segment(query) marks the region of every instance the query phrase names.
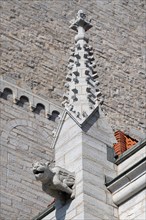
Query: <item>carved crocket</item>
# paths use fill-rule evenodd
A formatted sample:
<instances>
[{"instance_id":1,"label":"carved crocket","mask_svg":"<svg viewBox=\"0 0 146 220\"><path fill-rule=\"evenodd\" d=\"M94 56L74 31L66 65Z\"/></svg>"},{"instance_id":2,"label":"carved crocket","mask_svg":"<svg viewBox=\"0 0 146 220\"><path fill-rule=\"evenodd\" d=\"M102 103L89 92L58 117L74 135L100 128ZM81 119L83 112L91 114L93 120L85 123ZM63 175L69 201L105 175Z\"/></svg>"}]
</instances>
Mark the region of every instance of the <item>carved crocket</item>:
<instances>
[{"instance_id":1,"label":"carved crocket","mask_svg":"<svg viewBox=\"0 0 146 220\"><path fill-rule=\"evenodd\" d=\"M75 195L74 188L75 188L74 183L75 185L75 177L74 173L68 171L58 166L53 167L53 168L51 167L49 162L45 163L37 162L33 164L33 172L35 176L36 180L41 181L42 183L42 188L44 192L55 198L59 198L64 194L68 194L70 198L74 199Z\"/></svg>"}]
</instances>

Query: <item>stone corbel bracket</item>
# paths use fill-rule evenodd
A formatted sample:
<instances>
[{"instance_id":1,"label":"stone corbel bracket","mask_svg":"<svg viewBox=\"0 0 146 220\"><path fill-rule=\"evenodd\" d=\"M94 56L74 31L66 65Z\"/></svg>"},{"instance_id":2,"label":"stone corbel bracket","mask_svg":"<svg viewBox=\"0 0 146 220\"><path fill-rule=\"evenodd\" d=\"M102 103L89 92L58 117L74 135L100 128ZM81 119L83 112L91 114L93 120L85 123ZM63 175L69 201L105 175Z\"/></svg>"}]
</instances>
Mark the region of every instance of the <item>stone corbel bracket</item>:
<instances>
[{"instance_id":1,"label":"stone corbel bracket","mask_svg":"<svg viewBox=\"0 0 146 220\"><path fill-rule=\"evenodd\" d=\"M2 94L7 90L9 90L11 92L13 99L13 103L17 104L20 99L21 101L21 97L25 97L28 101L29 105L29 109L30 111L34 111L37 107L39 105L43 106L43 107L45 111L45 117L50 119L54 112L55 113L59 115L61 115L62 111L63 111L61 107L51 102L47 101L44 99L34 94L19 87L15 85L10 83L11 82L5 81L1 76L0 83L0 93Z\"/></svg>"}]
</instances>

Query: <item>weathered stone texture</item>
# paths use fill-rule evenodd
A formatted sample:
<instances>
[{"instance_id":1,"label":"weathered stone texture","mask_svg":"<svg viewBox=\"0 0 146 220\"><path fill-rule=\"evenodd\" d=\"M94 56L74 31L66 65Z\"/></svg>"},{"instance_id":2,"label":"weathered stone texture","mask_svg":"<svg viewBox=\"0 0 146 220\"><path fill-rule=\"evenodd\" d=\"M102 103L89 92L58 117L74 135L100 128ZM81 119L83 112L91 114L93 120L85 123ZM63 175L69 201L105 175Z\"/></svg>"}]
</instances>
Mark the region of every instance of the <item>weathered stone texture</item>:
<instances>
[{"instance_id":1,"label":"weathered stone texture","mask_svg":"<svg viewBox=\"0 0 146 220\"><path fill-rule=\"evenodd\" d=\"M12 99L9 94L8 100L0 97L1 105L1 110L0 131L1 137L0 154L1 186L0 204L1 208L0 215L0 219L9 220L22 220L31 219L35 216L41 211L45 209L52 199L42 191L40 183L36 182L32 170L32 162L39 160L45 161L53 158L52 150L50 147L52 139L52 130L56 128L57 123L53 121L47 119L44 114L38 114L31 112L19 105L13 104Z\"/></svg>"},{"instance_id":2,"label":"weathered stone texture","mask_svg":"<svg viewBox=\"0 0 146 220\"><path fill-rule=\"evenodd\" d=\"M76 123L68 114L64 115L62 122L61 128L56 137L55 148L55 157L56 165L68 168L68 170L75 173L75 199L71 202L60 208L56 203L56 220L71 219L111 219L116 220L118 219L115 213L117 208L113 203L111 193L106 189L105 184L105 175L112 177L116 177L116 169L115 165L107 160L107 144L111 145L112 142L114 142L114 137L112 131L105 118L102 112L100 110L99 116L97 112L80 128ZM66 134L66 130L68 131Z\"/></svg>"},{"instance_id":3,"label":"weathered stone texture","mask_svg":"<svg viewBox=\"0 0 146 220\"><path fill-rule=\"evenodd\" d=\"M86 0L71 0L67 1L61 0L44 0L38 1L20 0L3 0L1 5L2 9L1 21L2 27L2 56L1 60L2 72L4 76L13 78L16 84L22 87L31 89L34 92L54 101L61 102L63 91L63 86L67 72L67 62L69 55L69 47L73 45L74 33L68 28L69 22L74 16L79 9L83 9L92 19L93 28L89 31L90 39L90 43L93 47L98 71L101 90L105 99L103 107L107 113L110 121L114 129L122 129L131 134L131 128L137 129L134 132L136 137L138 130L143 131L146 125L145 118L146 106L145 99L146 95L145 88L146 76L144 70L144 0L124 0L120 1L106 0L94 0L90 1Z\"/></svg>"},{"instance_id":4,"label":"weathered stone texture","mask_svg":"<svg viewBox=\"0 0 146 220\"><path fill-rule=\"evenodd\" d=\"M146 190L144 190L140 192L140 193L133 197L125 203L119 207L119 219L122 220L128 219L135 220L133 219L142 220L146 218Z\"/></svg>"}]
</instances>

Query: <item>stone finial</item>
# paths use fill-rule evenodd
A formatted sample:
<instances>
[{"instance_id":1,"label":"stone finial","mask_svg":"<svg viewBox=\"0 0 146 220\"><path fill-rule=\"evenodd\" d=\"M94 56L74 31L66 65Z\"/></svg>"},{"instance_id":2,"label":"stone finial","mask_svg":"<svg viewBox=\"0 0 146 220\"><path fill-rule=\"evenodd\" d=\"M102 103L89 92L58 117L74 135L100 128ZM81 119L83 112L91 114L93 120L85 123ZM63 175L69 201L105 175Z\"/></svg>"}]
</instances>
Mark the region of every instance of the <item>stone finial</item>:
<instances>
[{"instance_id":1,"label":"stone finial","mask_svg":"<svg viewBox=\"0 0 146 220\"><path fill-rule=\"evenodd\" d=\"M69 23L71 23L70 28L78 32L79 27L82 27L85 31L89 30L92 26L89 20L89 23L86 19L86 14L81 10L79 10L77 14L76 19L74 19Z\"/></svg>"},{"instance_id":2,"label":"stone finial","mask_svg":"<svg viewBox=\"0 0 146 220\"><path fill-rule=\"evenodd\" d=\"M64 100L63 104L68 112L75 118L80 125L84 124L83 123L88 117L98 106L100 102L99 98L101 94L98 88L97 74L95 61L93 55L93 51L92 47L88 45L88 39L84 33L92 27L91 23L87 21L85 13L81 10L79 10L76 18L71 23L70 28L78 32L75 38L75 47L71 49L68 67L69 71L66 77L67 82L65 85L66 89L66 93L64 95Z\"/></svg>"}]
</instances>

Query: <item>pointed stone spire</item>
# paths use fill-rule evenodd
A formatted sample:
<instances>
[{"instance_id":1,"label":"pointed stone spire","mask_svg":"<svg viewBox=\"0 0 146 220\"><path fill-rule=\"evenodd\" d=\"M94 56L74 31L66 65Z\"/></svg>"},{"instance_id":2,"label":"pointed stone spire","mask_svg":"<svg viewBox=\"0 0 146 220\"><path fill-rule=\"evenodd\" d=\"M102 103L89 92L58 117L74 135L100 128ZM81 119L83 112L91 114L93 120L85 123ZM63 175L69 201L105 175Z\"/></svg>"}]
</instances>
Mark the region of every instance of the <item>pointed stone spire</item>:
<instances>
[{"instance_id":1,"label":"pointed stone spire","mask_svg":"<svg viewBox=\"0 0 146 220\"><path fill-rule=\"evenodd\" d=\"M77 123L81 126L83 123L96 109L99 106L100 100L99 98L101 94L98 88L98 84L100 83L96 80L98 76L95 68L96 67L93 55L93 50L91 46L88 46L88 39L85 35L85 32L89 30L92 26L91 23L86 20L86 16L81 9L79 10L76 18L71 23L70 28L76 31L78 33L75 37L75 47L71 48L71 52L69 60L68 69L69 69L68 73L66 77L67 82L65 85L67 91L64 95L64 100L63 104L70 115L75 119Z\"/></svg>"}]
</instances>

